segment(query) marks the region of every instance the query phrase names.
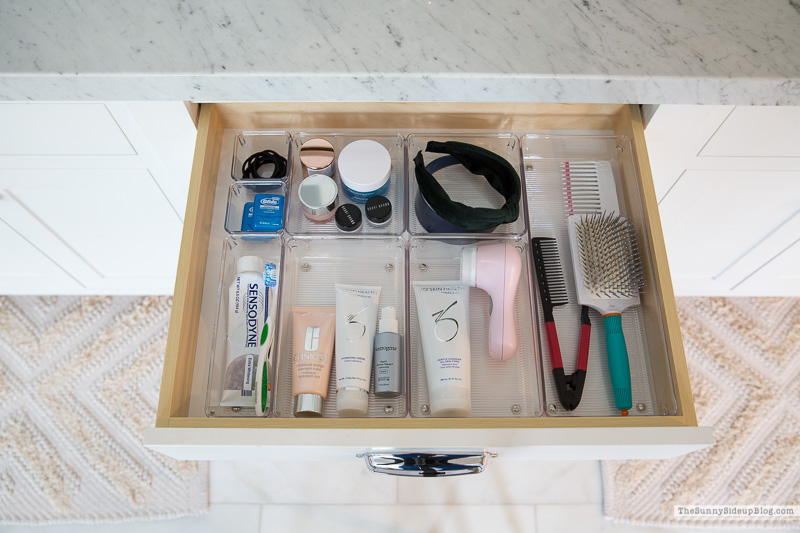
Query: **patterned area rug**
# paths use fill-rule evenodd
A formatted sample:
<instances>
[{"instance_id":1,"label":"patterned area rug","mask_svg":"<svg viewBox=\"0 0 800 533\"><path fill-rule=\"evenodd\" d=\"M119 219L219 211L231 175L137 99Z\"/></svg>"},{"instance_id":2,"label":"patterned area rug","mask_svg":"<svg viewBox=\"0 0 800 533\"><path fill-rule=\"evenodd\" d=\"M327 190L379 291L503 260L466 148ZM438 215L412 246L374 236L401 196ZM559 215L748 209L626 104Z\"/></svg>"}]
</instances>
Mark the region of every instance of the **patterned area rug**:
<instances>
[{"instance_id":1,"label":"patterned area rug","mask_svg":"<svg viewBox=\"0 0 800 533\"><path fill-rule=\"evenodd\" d=\"M660 461L624 461L602 462L605 516L620 522L662 526L799 527L800 517L720 518L673 517L674 505L800 505L800 298L680 298L677 303L699 425L712 426L717 445L676 459Z\"/></svg>"},{"instance_id":2,"label":"patterned area rug","mask_svg":"<svg viewBox=\"0 0 800 533\"><path fill-rule=\"evenodd\" d=\"M154 423L165 348L171 297L0 297L0 523L108 522L170 518L207 511L208 476L206 463L175 461L142 447L142 431Z\"/></svg>"}]
</instances>

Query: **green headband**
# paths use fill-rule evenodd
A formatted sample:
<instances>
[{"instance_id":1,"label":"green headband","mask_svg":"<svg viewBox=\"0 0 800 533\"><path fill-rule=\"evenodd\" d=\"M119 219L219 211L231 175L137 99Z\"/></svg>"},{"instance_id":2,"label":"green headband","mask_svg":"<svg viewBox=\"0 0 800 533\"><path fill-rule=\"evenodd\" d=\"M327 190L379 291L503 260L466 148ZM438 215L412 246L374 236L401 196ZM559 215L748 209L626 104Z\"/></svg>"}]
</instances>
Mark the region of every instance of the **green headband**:
<instances>
[{"instance_id":1,"label":"green headband","mask_svg":"<svg viewBox=\"0 0 800 533\"><path fill-rule=\"evenodd\" d=\"M432 210L444 220L456 226L473 231L490 230L502 224L514 222L519 218L519 205L521 197L521 184L519 174L509 162L495 153L475 145L453 141L442 142L429 141L426 147L426 152L449 154L473 174L484 176L490 186L506 199L505 205L498 209L469 206L452 200L447 193L425 166L421 150L414 159L416 180L421 194Z\"/></svg>"}]
</instances>

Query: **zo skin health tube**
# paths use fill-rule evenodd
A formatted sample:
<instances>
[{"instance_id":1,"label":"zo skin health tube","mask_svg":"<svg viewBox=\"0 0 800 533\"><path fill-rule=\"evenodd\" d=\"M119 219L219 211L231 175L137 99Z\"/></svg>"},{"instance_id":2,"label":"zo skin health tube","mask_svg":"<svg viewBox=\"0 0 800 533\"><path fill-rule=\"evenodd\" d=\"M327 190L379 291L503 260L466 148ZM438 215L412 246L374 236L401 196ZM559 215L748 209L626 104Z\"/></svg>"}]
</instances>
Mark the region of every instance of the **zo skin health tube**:
<instances>
[{"instance_id":1,"label":"zo skin health tube","mask_svg":"<svg viewBox=\"0 0 800 533\"><path fill-rule=\"evenodd\" d=\"M322 416L323 408L323 401L326 397L332 364L335 326L335 309L328 307L292 307L292 329L293 333L292 356L292 393L295 399L294 410L295 417L309 417Z\"/></svg>"},{"instance_id":2,"label":"zo skin health tube","mask_svg":"<svg viewBox=\"0 0 800 533\"><path fill-rule=\"evenodd\" d=\"M260 336L264 318L265 292L266 288L263 275L265 262L257 256L244 256L237 261L237 276L229 288L228 302L227 356L224 384L220 405L234 407L255 407L255 401L253 393L256 378L256 364L259 356Z\"/></svg>"},{"instance_id":3,"label":"zo skin health tube","mask_svg":"<svg viewBox=\"0 0 800 533\"><path fill-rule=\"evenodd\" d=\"M376 397L383 398L394 398L403 394L405 377L405 358L403 349L402 336L398 333L399 327L394 307L382 307L379 325L379 333L375 336L373 361L374 391Z\"/></svg>"},{"instance_id":4,"label":"zo skin health tube","mask_svg":"<svg viewBox=\"0 0 800 533\"><path fill-rule=\"evenodd\" d=\"M381 287L336 284L336 369L337 413L343 417L366 416L368 409L368 395L372 366L373 344L377 323L377 309L381 291Z\"/></svg>"},{"instance_id":5,"label":"zo skin health tube","mask_svg":"<svg viewBox=\"0 0 800 533\"><path fill-rule=\"evenodd\" d=\"M431 415L435 417L467 417L471 411L469 318L468 314L469 296L469 288L458 281L442 281L440 282L413 282L415 296L431 405Z\"/></svg>"}]
</instances>

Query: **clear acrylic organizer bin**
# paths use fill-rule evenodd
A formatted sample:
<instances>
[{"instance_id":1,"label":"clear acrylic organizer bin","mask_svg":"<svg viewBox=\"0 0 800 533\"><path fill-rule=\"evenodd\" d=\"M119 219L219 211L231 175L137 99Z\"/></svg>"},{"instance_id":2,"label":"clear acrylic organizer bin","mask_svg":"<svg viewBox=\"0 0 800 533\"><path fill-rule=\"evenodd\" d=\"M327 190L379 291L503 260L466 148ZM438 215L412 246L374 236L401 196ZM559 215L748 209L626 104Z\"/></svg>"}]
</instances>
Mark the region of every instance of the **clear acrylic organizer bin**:
<instances>
[{"instance_id":1,"label":"clear acrylic organizer bin","mask_svg":"<svg viewBox=\"0 0 800 533\"><path fill-rule=\"evenodd\" d=\"M410 412L413 417L430 417L428 387L413 282L459 280L462 247L468 245L507 242L514 246L522 258L522 267L515 305L518 351L510 360L497 361L490 358L488 351L488 326L490 299L486 292L477 288L470 288L470 297L471 401L472 405L470 417L536 417L542 414L539 372L539 359L536 347L536 335L532 328L531 292L527 239L519 237L475 236L461 237L413 237L409 244L409 297L410 321L408 345L411 357L410 372L411 393Z\"/></svg>"},{"instance_id":2,"label":"clear acrylic organizer bin","mask_svg":"<svg viewBox=\"0 0 800 533\"><path fill-rule=\"evenodd\" d=\"M507 160L517 171L521 180L522 192L520 202L519 217L515 222L501 225L485 235L510 235L519 236L527 231L525 200L525 186L522 170L519 139L513 134L464 134L445 132L438 134L412 134L407 137L408 195L408 230L413 235L429 235L416 216L416 202L419 191L415 175L414 159L419 151L422 151L426 166L430 165L434 160L450 156L425 151L427 143L432 140L439 141L456 141L476 145L491 151ZM473 174L458 163L444 168L434 173L435 178L453 200L474 207L501 208L505 202L503 196L493 189L481 175Z\"/></svg>"},{"instance_id":3,"label":"clear acrylic organizer bin","mask_svg":"<svg viewBox=\"0 0 800 533\"><path fill-rule=\"evenodd\" d=\"M292 332L292 308L298 306L336 307L335 283L381 286L379 309L386 306L395 306L400 332L404 339L404 351L408 354L405 342L405 332L407 301L405 279L405 246L402 238L374 237L337 239L333 238L297 237L286 240L282 306L278 348L275 417L293 417L292 364L293 345ZM407 412L406 402L407 392L396 398L384 399L375 397L371 382L367 417L405 417ZM334 359L326 398L323 403L323 417L337 417L335 383L336 367Z\"/></svg>"},{"instance_id":4,"label":"clear acrylic organizer bin","mask_svg":"<svg viewBox=\"0 0 800 533\"><path fill-rule=\"evenodd\" d=\"M291 151L291 135L285 131L242 131L236 135L234 142L234 152L231 169L231 177L235 180L243 180L242 167L247 158L256 153L266 150L272 150L287 160L287 169L285 177L278 177L274 178L288 181L291 175L292 158ZM268 164L259 169L260 178L270 178L275 166Z\"/></svg>"},{"instance_id":5,"label":"clear acrylic organizer bin","mask_svg":"<svg viewBox=\"0 0 800 533\"><path fill-rule=\"evenodd\" d=\"M573 374L576 365L580 335L580 306L577 300L566 218L592 210L619 211L632 220L637 229L638 246L643 261L650 265L639 190L621 186L621 173L634 176L635 169L630 140L623 136L527 135L521 139L527 191L531 237L551 237L556 239L561 266L567 288L568 303L553 310L566 375ZM629 308L622 313L622 324L629 358L633 407L629 411L630 416L657 415L673 415L677 409L661 317L655 306L639 306ZM551 416L621 416L615 406L609 374L602 317L596 310L589 311L592 325L586 380L581 402L574 411L566 411L558 401L537 286L534 304L537 310L547 412ZM568 202L564 181L568 177L592 178L608 184L599 203L578 206ZM653 280L645 278L644 292L654 293ZM644 270L652 273L652 265Z\"/></svg>"},{"instance_id":6,"label":"clear acrylic organizer bin","mask_svg":"<svg viewBox=\"0 0 800 533\"><path fill-rule=\"evenodd\" d=\"M274 263L278 270L278 285L272 299L274 310L269 312L276 317L276 333L280 331L280 303L283 280L282 276L283 250L281 237L276 235L262 235L257 237L252 235L246 239L235 237L229 237L223 242L223 246L218 293L217 309L213 335L210 349L212 353L206 399L206 415L210 417L256 417L255 407L229 407L220 405L227 367L228 289L237 276L236 265L239 258L246 256L259 256L266 262ZM274 384L275 374L274 362L277 353L276 345L272 345L272 367L269 374L269 382Z\"/></svg>"},{"instance_id":7,"label":"clear acrylic organizer bin","mask_svg":"<svg viewBox=\"0 0 800 533\"><path fill-rule=\"evenodd\" d=\"M300 148L304 142L316 138L323 138L330 142L334 147L336 172L333 178L338 188L338 206L347 203L352 203L358 206L362 215L362 227L354 235L366 236L379 235L401 235L405 228L406 202L404 140L400 134L378 134L365 132L357 134L343 133L304 133L293 135L293 153L291 199L288 216L288 232L294 235L344 235L338 229L333 219L320 223L311 221L305 214L298 198L298 189L304 178L299 156ZM392 202L392 218L385 226L374 227L367 221L364 210L364 204L355 202L348 198L344 192L338 170L338 157L344 147L351 142L363 139L373 140L384 146L390 154L392 167L389 179L389 191L384 195Z\"/></svg>"},{"instance_id":8,"label":"clear acrylic organizer bin","mask_svg":"<svg viewBox=\"0 0 800 533\"><path fill-rule=\"evenodd\" d=\"M287 181L281 180L241 180L230 185L225 220L225 230L233 236L257 236L266 233L280 233L285 229L286 225L289 198ZM242 224L245 207L248 203L254 202L256 194L263 194L282 195L284 202L282 228L276 231L242 230Z\"/></svg>"}]
</instances>

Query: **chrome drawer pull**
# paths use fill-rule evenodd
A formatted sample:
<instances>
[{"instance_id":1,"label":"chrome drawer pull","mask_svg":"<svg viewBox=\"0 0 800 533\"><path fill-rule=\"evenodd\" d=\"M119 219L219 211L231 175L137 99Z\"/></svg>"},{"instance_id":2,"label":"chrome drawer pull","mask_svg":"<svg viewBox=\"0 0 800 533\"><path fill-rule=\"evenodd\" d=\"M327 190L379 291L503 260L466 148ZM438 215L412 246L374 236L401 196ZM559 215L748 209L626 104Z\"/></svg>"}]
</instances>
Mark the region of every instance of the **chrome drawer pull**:
<instances>
[{"instance_id":1,"label":"chrome drawer pull","mask_svg":"<svg viewBox=\"0 0 800 533\"><path fill-rule=\"evenodd\" d=\"M356 455L364 458L369 470L376 473L403 476L432 477L461 475L482 473L489 457L497 457L496 453L487 452L469 453L421 453L417 452L405 453L392 453L369 452Z\"/></svg>"}]
</instances>

